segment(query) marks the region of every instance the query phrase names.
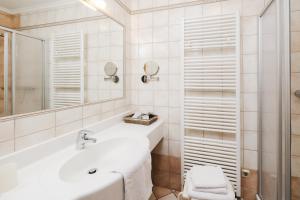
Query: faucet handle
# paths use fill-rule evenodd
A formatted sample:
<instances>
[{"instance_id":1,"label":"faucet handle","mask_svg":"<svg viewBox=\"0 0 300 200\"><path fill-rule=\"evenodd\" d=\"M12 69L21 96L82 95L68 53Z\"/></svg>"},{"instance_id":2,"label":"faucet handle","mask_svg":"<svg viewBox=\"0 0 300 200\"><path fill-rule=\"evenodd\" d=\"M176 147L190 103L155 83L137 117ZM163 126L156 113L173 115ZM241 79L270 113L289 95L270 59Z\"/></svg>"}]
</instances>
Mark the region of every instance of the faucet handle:
<instances>
[{"instance_id":1,"label":"faucet handle","mask_svg":"<svg viewBox=\"0 0 300 200\"><path fill-rule=\"evenodd\" d=\"M80 130L78 135L77 142L77 148L80 149L84 149L85 147L85 143L87 142L91 142L96 143L97 141L97 139L95 138L91 138L87 136L92 133L94 132L90 130L82 129L84 130Z\"/></svg>"}]
</instances>

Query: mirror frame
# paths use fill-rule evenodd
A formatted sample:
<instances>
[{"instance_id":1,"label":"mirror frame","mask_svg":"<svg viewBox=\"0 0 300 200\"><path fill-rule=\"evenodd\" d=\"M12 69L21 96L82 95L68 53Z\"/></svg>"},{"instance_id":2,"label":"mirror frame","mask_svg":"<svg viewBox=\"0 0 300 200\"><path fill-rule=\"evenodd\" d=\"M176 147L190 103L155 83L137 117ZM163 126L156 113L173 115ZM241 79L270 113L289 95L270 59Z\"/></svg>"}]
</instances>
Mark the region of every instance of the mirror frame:
<instances>
[{"instance_id":1,"label":"mirror frame","mask_svg":"<svg viewBox=\"0 0 300 200\"><path fill-rule=\"evenodd\" d=\"M122 73L123 79L123 96L121 97L105 100L101 101L91 102L75 105L62 107L63 108L53 108L36 111L26 113L9 115L2 117L0 117L0 122L18 118L33 116L45 113L53 112L80 107L97 104L124 99L126 99L127 95L126 86L126 52L126 25L119 21L103 9L98 8L97 11L98 12L102 13L105 17L110 19L121 26L123 29L123 75ZM43 41L44 43L44 39L38 37L34 37L28 34L21 32L22 30L26 30L36 28L41 28L49 26L46 24L37 24L39 25L28 26L19 28L15 30L6 27L0 26L0 28L13 34L19 34L24 36L38 39ZM77 23L83 20L83 19L87 19L91 17L83 17L85 18L81 18L73 20L66 20L58 22L54 22L60 25L67 22L76 23ZM44 65L46 61L44 58L43 58ZM12 54L13 58L16 55ZM45 51L44 53L44 57L45 57Z\"/></svg>"}]
</instances>

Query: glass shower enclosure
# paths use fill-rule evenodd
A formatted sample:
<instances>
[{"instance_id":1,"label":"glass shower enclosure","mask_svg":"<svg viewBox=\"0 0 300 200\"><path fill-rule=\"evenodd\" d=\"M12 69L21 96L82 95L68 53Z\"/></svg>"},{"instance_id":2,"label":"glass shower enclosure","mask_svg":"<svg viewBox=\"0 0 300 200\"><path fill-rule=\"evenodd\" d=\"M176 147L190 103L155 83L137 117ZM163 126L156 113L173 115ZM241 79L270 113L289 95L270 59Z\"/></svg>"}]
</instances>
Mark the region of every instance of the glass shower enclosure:
<instances>
[{"instance_id":1,"label":"glass shower enclosure","mask_svg":"<svg viewBox=\"0 0 300 200\"><path fill-rule=\"evenodd\" d=\"M289 0L272 0L266 7L259 18L259 89L259 113L258 120L259 124L258 151L259 159L258 170L259 178L258 182L259 190L257 195L257 199L268 200L291 200L291 161L290 156L291 152L290 135L291 137L290 98L291 100L290 77L290 21Z\"/></svg>"},{"instance_id":2,"label":"glass shower enclosure","mask_svg":"<svg viewBox=\"0 0 300 200\"><path fill-rule=\"evenodd\" d=\"M3 27L0 27L0 117L8 116L8 115L32 112L42 110L45 104L44 93L44 70L45 66L44 57L44 40L30 36L14 30Z\"/></svg>"},{"instance_id":3,"label":"glass shower enclosure","mask_svg":"<svg viewBox=\"0 0 300 200\"><path fill-rule=\"evenodd\" d=\"M272 2L260 18L260 55L263 55L260 57L259 82L259 87L260 97L259 101L260 109L259 107L260 129L260 164L259 168L260 186L260 195L266 200L274 200L278 199L278 193L273 191L278 191L279 186L278 184L280 176L279 174L280 168L278 156L280 149L280 145L279 140L281 132L280 113L280 83L280 76L279 53L278 34L277 30L278 22L277 24L278 15L275 1Z\"/></svg>"}]
</instances>

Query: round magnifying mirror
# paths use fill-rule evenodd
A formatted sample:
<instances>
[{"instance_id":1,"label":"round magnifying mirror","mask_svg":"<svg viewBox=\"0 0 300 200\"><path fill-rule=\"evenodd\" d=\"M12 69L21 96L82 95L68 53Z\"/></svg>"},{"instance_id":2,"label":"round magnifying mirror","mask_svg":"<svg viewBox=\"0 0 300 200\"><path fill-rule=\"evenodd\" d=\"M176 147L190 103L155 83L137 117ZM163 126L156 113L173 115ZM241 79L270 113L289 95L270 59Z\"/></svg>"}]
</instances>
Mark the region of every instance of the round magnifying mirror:
<instances>
[{"instance_id":1,"label":"round magnifying mirror","mask_svg":"<svg viewBox=\"0 0 300 200\"><path fill-rule=\"evenodd\" d=\"M151 76L157 75L159 71L159 67L158 63L157 63L153 61L149 61L145 63L144 66L144 70L146 74L146 75Z\"/></svg>"},{"instance_id":2,"label":"round magnifying mirror","mask_svg":"<svg viewBox=\"0 0 300 200\"><path fill-rule=\"evenodd\" d=\"M108 76L112 76L116 75L118 69L116 64L112 62L109 62L105 64L104 69L106 75Z\"/></svg>"}]
</instances>

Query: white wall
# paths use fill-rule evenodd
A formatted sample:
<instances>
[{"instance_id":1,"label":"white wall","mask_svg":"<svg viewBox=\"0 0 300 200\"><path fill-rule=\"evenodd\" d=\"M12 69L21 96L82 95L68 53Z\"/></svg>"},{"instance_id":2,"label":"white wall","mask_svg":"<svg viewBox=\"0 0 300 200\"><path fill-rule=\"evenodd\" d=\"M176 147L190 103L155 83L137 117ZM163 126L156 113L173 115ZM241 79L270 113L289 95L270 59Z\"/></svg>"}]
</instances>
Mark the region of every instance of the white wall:
<instances>
[{"instance_id":1,"label":"white wall","mask_svg":"<svg viewBox=\"0 0 300 200\"><path fill-rule=\"evenodd\" d=\"M131 52L129 74L131 81L131 102L138 109L150 111L157 113L166 120L164 132L165 138L160 147L156 149L156 153L166 155L180 157L180 137L179 133L180 111L179 99L180 79L180 40L180 23L183 17L197 17L229 13L237 11L241 12L241 58L242 62L241 69L241 102L242 164L244 168L257 169L257 93L257 62L258 16L265 4L263 0L228 0L214 3L202 4L191 6L188 4L182 4L178 9L171 6L173 3L183 3L187 1L163 1L169 8L159 9L149 12L144 12L137 14L131 16ZM148 60L153 60L159 63L161 70L159 73L160 81L147 84L142 84L140 78L143 73L143 63ZM156 7L162 1L143 0L139 0L137 4L139 9L150 8ZM210 135L206 137L219 137L228 138L219 135L215 136Z\"/></svg>"}]
</instances>

